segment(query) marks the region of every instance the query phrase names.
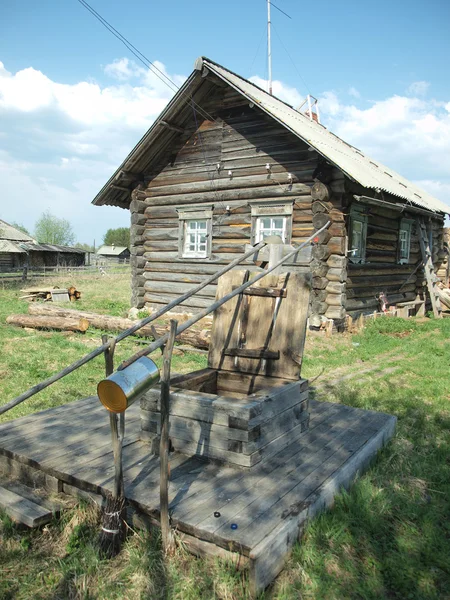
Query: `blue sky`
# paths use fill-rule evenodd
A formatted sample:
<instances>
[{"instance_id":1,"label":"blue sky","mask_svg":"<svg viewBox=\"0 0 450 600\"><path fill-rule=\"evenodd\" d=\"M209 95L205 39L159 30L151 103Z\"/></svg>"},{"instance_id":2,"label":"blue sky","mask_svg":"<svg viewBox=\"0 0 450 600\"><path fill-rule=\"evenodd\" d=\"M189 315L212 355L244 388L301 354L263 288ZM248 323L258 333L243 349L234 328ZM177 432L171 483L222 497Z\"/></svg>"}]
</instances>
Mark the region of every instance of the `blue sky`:
<instances>
[{"instance_id":1,"label":"blue sky","mask_svg":"<svg viewBox=\"0 0 450 600\"><path fill-rule=\"evenodd\" d=\"M44 209L71 220L79 242L100 242L107 228L128 224L128 213L120 209L91 207L90 201L171 97L171 92L139 65L131 54L75 0L26 0L0 4L0 218L24 223L30 230ZM372 2L346 0L315 3L279 0L275 3L293 17L289 20L272 7L273 33L273 70L276 94L295 105L309 92L319 97L324 125L450 204L450 83L448 62L450 54L450 4L447 0ZM161 2L91 0L92 6L180 84L191 71L195 58L203 54L261 85L267 76L265 0L209 2L201 0Z\"/></svg>"}]
</instances>

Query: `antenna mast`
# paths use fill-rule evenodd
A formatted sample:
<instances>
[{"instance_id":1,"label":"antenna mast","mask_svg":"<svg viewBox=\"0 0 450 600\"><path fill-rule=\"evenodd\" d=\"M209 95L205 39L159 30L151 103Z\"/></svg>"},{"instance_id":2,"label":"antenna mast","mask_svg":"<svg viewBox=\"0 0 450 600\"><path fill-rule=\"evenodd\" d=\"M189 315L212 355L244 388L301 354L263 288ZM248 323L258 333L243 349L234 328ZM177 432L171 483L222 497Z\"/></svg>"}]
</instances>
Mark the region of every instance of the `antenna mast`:
<instances>
[{"instance_id":1,"label":"antenna mast","mask_svg":"<svg viewBox=\"0 0 450 600\"><path fill-rule=\"evenodd\" d=\"M267 0L268 27L267 31L268 33L268 66L269 94L272 95L272 67L271 44L271 14L270 7L271 3L270 0Z\"/></svg>"}]
</instances>

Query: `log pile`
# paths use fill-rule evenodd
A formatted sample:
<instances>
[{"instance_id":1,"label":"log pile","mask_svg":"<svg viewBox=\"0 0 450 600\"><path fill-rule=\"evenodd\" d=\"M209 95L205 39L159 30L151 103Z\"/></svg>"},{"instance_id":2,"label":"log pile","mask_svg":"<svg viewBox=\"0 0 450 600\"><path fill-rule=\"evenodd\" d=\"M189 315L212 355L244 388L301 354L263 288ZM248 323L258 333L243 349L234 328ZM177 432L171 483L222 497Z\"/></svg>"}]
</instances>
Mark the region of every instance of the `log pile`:
<instances>
[{"instance_id":1,"label":"log pile","mask_svg":"<svg viewBox=\"0 0 450 600\"><path fill-rule=\"evenodd\" d=\"M29 312L29 316L35 318L39 317L52 319L57 318L65 319L69 320L74 319L85 319L89 326L106 331L117 332L124 331L135 325L136 322L126 318L116 317L84 311L80 311L47 304L30 304L28 308ZM201 349L207 349L209 346L209 330L203 330L199 331L188 329L177 337L177 340ZM152 323L138 330L134 335L141 337L153 338L161 336L168 332L168 327L160 325L155 325Z\"/></svg>"},{"instance_id":2,"label":"log pile","mask_svg":"<svg viewBox=\"0 0 450 600\"><path fill-rule=\"evenodd\" d=\"M37 287L22 289L21 291L23 295L19 298L33 302L38 301L49 302L53 301L53 296L57 295L58 296L67 295L68 300L73 302L81 298L81 292L77 290L74 286L62 289L57 286L50 287L48 286L39 288Z\"/></svg>"}]
</instances>

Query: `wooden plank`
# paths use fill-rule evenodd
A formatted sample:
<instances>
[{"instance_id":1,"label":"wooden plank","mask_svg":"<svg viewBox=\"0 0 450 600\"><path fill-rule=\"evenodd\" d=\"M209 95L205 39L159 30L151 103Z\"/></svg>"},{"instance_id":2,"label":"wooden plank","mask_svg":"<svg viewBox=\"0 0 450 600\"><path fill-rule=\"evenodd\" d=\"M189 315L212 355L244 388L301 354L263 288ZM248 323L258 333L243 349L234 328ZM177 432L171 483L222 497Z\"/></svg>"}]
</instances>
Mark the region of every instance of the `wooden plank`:
<instances>
[{"instance_id":1,"label":"wooden plank","mask_svg":"<svg viewBox=\"0 0 450 600\"><path fill-rule=\"evenodd\" d=\"M266 509L256 518L251 517L241 529L241 539L244 538L250 547L256 546L274 527L278 521L295 513L315 490L334 473L375 435L380 426L380 415L370 416L353 429L348 429L346 433L341 440L331 440L330 447L333 451L330 456L315 469L284 494L279 494L278 498L272 497L273 502L269 505L269 501L265 502ZM381 419L385 422L389 417L381 414Z\"/></svg>"},{"instance_id":2,"label":"wooden plank","mask_svg":"<svg viewBox=\"0 0 450 600\"><path fill-rule=\"evenodd\" d=\"M380 431L371 437L367 443L345 463L343 468L334 472L307 500L304 504L298 504L296 514L292 514L251 550L250 557L250 585L252 594L257 594L268 586L282 569L289 552L294 543L301 535L305 523L321 510L332 503L334 496L342 488L347 488L358 473L365 469L369 461L374 457L377 450L393 435L396 421L395 417L389 417Z\"/></svg>"},{"instance_id":3,"label":"wooden plank","mask_svg":"<svg viewBox=\"0 0 450 600\"><path fill-rule=\"evenodd\" d=\"M26 525L31 528L37 527L50 521L53 515L52 511L37 504L5 488L0 486L0 506L12 520Z\"/></svg>"},{"instance_id":4,"label":"wooden plank","mask_svg":"<svg viewBox=\"0 0 450 600\"><path fill-rule=\"evenodd\" d=\"M315 437L316 445L311 444L311 434L307 435L301 445L294 441L284 450L275 456L247 472L244 479L229 477L224 481L223 485L215 484L209 493L202 492L202 498L196 498L196 502L188 504L184 502L182 506L176 509L173 516L192 532L201 532L202 537L219 543L219 536L215 535L215 531L227 522L232 522L232 518L237 510L236 498L240 498L241 504L249 503L261 494L273 480L273 486L282 485L285 478L301 469L302 474L308 459L318 466L321 462L319 457L320 445L330 440L330 436L341 436L346 434L348 428L334 427L334 415L328 413L320 425L317 425ZM221 512L220 517L212 517L214 511ZM240 546L242 541L240 536L236 547ZM206 518L210 526L210 530L204 521ZM293 478L298 482L298 474ZM229 543L227 538L225 545Z\"/></svg>"},{"instance_id":5,"label":"wooden plank","mask_svg":"<svg viewBox=\"0 0 450 600\"><path fill-rule=\"evenodd\" d=\"M224 351L225 356L239 357L244 358L259 359L278 360L280 357L280 351L274 351L262 348L229 348Z\"/></svg>"}]
</instances>

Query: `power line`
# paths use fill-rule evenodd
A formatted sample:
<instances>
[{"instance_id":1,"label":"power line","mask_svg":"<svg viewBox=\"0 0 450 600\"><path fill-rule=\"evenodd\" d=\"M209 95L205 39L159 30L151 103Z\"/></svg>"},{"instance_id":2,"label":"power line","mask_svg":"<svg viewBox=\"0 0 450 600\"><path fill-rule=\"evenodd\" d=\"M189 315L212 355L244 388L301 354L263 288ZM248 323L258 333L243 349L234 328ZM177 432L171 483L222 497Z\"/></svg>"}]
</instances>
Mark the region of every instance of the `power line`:
<instances>
[{"instance_id":1,"label":"power line","mask_svg":"<svg viewBox=\"0 0 450 600\"><path fill-rule=\"evenodd\" d=\"M130 41L117 30L91 6L84 0L76 0L88 11L111 33L146 67L168 87L173 93L181 90L178 85L135 47ZM196 106L199 113L205 118L212 121L216 120L210 115L189 96L181 92L182 96L187 96L188 100L185 100L187 104Z\"/></svg>"}]
</instances>

